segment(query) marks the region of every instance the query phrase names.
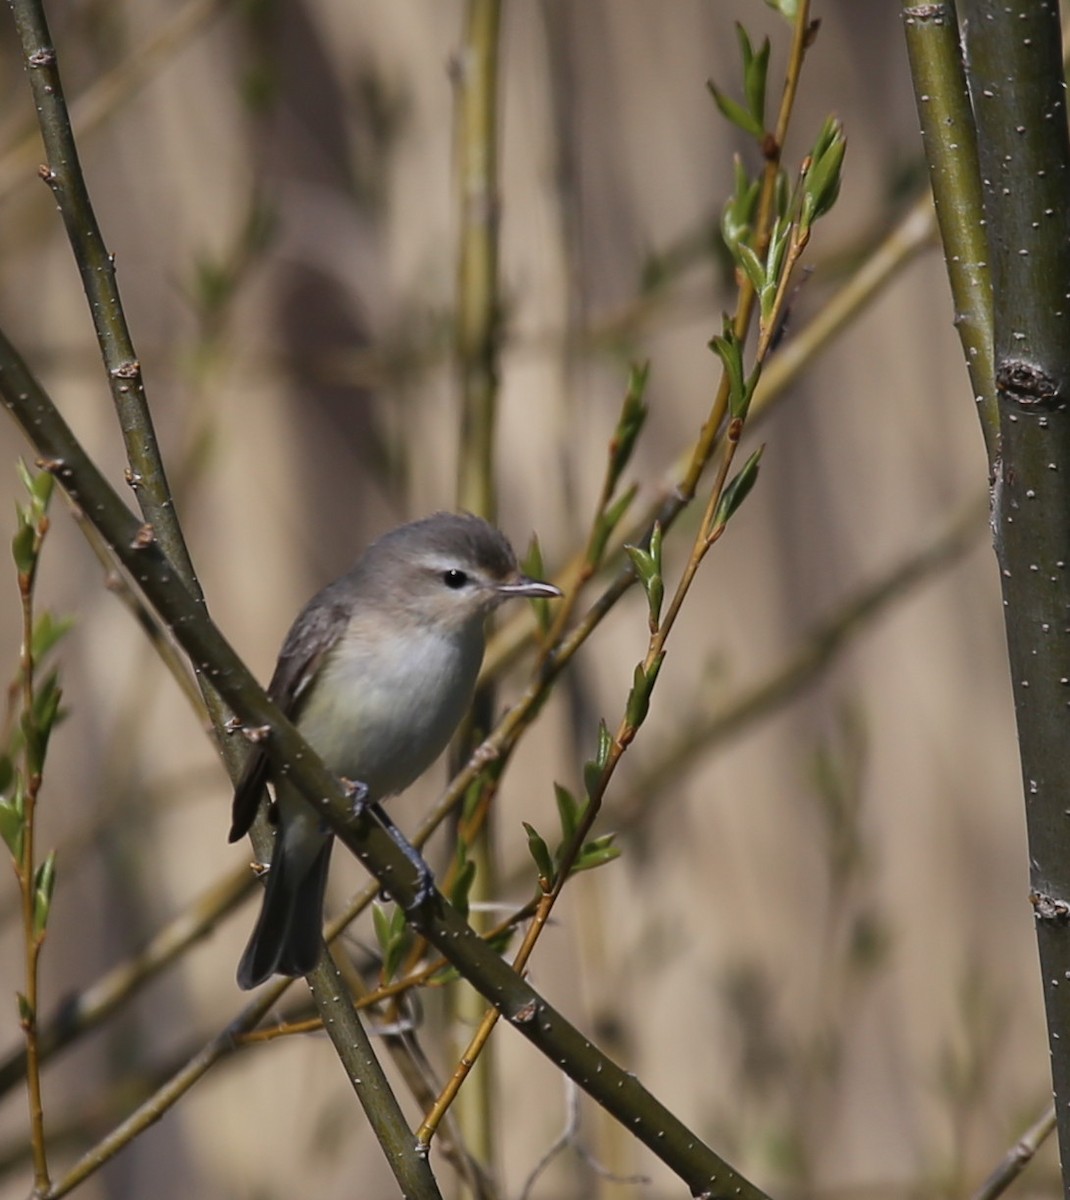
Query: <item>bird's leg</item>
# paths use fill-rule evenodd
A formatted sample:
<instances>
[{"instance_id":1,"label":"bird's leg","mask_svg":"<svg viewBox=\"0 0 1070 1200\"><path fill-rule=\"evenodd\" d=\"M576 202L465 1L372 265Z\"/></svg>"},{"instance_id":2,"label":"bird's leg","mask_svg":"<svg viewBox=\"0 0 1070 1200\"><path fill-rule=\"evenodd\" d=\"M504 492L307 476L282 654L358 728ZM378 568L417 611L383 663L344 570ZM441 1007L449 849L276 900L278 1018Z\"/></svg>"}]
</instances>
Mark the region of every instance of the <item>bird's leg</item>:
<instances>
[{"instance_id":1,"label":"bird's leg","mask_svg":"<svg viewBox=\"0 0 1070 1200\"><path fill-rule=\"evenodd\" d=\"M435 894L434 875L417 850L404 836L378 803L371 803L367 784L342 777L341 782L352 807L352 814L355 819L367 813L378 822L417 873L417 884L415 896L411 905L407 906L406 911L413 911L422 907L430 901Z\"/></svg>"},{"instance_id":2,"label":"bird's leg","mask_svg":"<svg viewBox=\"0 0 1070 1200\"><path fill-rule=\"evenodd\" d=\"M404 906L406 912L410 913L421 908L434 898L436 891L433 873L416 848L412 845L379 804L375 803L367 806L370 814L381 826L414 869L417 876L416 891L411 904Z\"/></svg>"}]
</instances>

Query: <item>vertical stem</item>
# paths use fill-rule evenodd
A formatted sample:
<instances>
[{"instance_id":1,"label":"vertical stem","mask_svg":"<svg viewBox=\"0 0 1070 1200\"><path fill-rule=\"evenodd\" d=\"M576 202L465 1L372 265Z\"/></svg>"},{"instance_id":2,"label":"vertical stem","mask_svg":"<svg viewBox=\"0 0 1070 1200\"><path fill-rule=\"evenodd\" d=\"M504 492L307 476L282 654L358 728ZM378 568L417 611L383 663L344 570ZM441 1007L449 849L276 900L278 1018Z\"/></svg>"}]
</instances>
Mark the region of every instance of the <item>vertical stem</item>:
<instances>
[{"instance_id":1,"label":"vertical stem","mask_svg":"<svg viewBox=\"0 0 1070 1200\"><path fill-rule=\"evenodd\" d=\"M428 1158L416 1147L398 1101L372 1047L370 1038L354 1005L350 1003L346 984L332 956L325 950L320 961L308 978L310 989L323 1017L323 1028L330 1038L375 1136L406 1200L442 1200ZM333 999L331 1008L324 1007L320 1001L325 994ZM338 1004L339 997L345 997L347 1002Z\"/></svg>"},{"instance_id":2,"label":"vertical stem","mask_svg":"<svg viewBox=\"0 0 1070 1200\"><path fill-rule=\"evenodd\" d=\"M457 495L459 506L493 521L496 507L493 477L493 441L496 422L501 321L498 269L498 239L500 215L498 184L498 61L501 9L500 0L470 0L458 75L458 172L460 191L460 235L457 316L457 344L462 406Z\"/></svg>"},{"instance_id":3,"label":"vertical stem","mask_svg":"<svg viewBox=\"0 0 1070 1200\"><path fill-rule=\"evenodd\" d=\"M994 369L992 291L985 227L976 129L970 105L954 4L930 4L904 7L904 28L925 153L955 309L955 322L966 357L990 464L996 455L999 430Z\"/></svg>"},{"instance_id":4,"label":"vertical stem","mask_svg":"<svg viewBox=\"0 0 1070 1200\"><path fill-rule=\"evenodd\" d=\"M964 0L968 74L977 131L994 312L994 368L999 410L999 451L993 465L992 520L1001 577L1024 787L1032 893L1042 974L1065 1191L1070 1193L1070 819L1065 798L1070 790L1070 754L1065 731L1070 702L1070 416L1070 307L1066 299L1070 268L1070 146L1067 129L1058 4L1051 0L1007 7L1002 0Z\"/></svg>"},{"instance_id":5,"label":"vertical stem","mask_svg":"<svg viewBox=\"0 0 1070 1200\"><path fill-rule=\"evenodd\" d=\"M469 0L457 80L457 142L460 215L456 343L461 402L457 497L459 507L494 521L497 505L494 477L494 437L498 396L501 311L498 267L500 207L498 173L498 65L501 18L501 0ZM458 1099L455 1116L467 1149L488 1174L494 1175L493 1060L488 1053L474 1060L467 1086ZM493 898L498 887L489 806L484 806L483 819L467 849L476 871L470 898L477 901ZM490 688L478 690L471 715L460 732L454 765L460 767L493 723L494 694ZM466 1030L482 1020L487 1002L463 980L453 989L454 1015L459 1026ZM471 922L478 931L482 921L477 910Z\"/></svg>"},{"instance_id":6,"label":"vertical stem","mask_svg":"<svg viewBox=\"0 0 1070 1200\"><path fill-rule=\"evenodd\" d=\"M38 1033L38 967L42 937L36 926L35 881L35 807L41 780L39 772L32 767L31 756L27 753L21 856L18 864L25 959L25 984L20 1015L26 1042L26 1071L34 1181L33 1196L45 1196L51 1186L45 1144ZM37 549L40 543L40 525L35 532L34 565L18 575L23 627L20 668L23 713L29 716L34 709L33 618L33 592Z\"/></svg>"}]
</instances>

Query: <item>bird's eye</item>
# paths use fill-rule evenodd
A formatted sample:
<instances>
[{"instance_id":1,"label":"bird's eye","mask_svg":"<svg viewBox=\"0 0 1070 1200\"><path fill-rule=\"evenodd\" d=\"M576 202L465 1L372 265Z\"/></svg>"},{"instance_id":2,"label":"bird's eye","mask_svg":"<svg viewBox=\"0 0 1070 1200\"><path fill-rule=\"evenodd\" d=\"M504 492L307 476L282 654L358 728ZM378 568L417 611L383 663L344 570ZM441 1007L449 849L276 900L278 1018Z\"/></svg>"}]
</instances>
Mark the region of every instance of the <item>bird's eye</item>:
<instances>
[{"instance_id":1,"label":"bird's eye","mask_svg":"<svg viewBox=\"0 0 1070 1200\"><path fill-rule=\"evenodd\" d=\"M457 569L449 569L444 572L443 577L443 581L447 587L455 590L464 587L468 582L468 576L464 571Z\"/></svg>"}]
</instances>

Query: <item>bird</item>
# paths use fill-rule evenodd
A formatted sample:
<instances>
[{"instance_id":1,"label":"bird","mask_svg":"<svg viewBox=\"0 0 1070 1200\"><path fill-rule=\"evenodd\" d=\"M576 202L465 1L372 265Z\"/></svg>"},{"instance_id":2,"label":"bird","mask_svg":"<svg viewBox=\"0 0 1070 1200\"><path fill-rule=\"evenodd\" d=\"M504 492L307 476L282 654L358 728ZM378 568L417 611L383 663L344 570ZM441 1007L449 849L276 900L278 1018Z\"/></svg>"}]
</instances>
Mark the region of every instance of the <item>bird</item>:
<instances>
[{"instance_id":1,"label":"bird","mask_svg":"<svg viewBox=\"0 0 1070 1200\"><path fill-rule=\"evenodd\" d=\"M549 598L562 595L557 586L522 575L511 543L495 526L472 514L440 512L395 528L370 544L350 571L318 592L296 617L285 639L267 692L333 773L365 804L375 805L409 787L441 754L470 706L484 652L486 618L503 603L516 597ZM322 914L333 836L295 786L273 771L262 746L254 746L234 791L230 842L240 839L251 827L270 779L273 786L276 835L260 913L238 967L237 983L245 991L274 975L305 976L317 966L322 942ZM415 851L406 843L407 852L423 865Z\"/></svg>"}]
</instances>

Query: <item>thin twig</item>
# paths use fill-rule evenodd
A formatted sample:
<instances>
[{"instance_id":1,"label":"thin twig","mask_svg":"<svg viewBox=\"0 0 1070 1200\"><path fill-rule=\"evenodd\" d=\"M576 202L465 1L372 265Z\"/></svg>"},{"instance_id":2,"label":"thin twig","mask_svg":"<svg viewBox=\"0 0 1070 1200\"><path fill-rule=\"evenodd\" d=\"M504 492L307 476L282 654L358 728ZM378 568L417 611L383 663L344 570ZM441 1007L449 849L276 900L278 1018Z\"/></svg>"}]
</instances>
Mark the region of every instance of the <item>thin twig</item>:
<instances>
[{"instance_id":1,"label":"thin twig","mask_svg":"<svg viewBox=\"0 0 1070 1200\"><path fill-rule=\"evenodd\" d=\"M1021 1174L1033 1159L1038 1149L1056 1129L1055 1109L1052 1105L1022 1136L1008 1152L1000 1163L973 1194L971 1200L996 1200Z\"/></svg>"},{"instance_id":2,"label":"thin twig","mask_svg":"<svg viewBox=\"0 0 1070 1200\"><path fill-rule=\"evenodd\" d=\"M112 68L94 79L70 104L72 125L78 128L81 139L97 130L145 85L225 8L225 0L190 0L166 19ZM40 156L40 139L33 116L28 120L20 113L5 123L0 135L0 203L7 201L13 192L31 179Z\"/></svg>"},{"instance_id":3,"label":"thin twig","mask_svg":"<svg viewBox=\"0 0 1070 1200\"><path fill-rule=\"evenodd\" d=\"M23 758L25 764L21 832L21 852L16 862L21 901L24 960L24 990L19 999L20 1022L25 1037L25 1076L27 1085L34 1178L33 1196L44 1196L49 1190L50 1182L45 1139L38 1031L38 1007L39 957L44 938L44 928L38 924L35 853L36 805L42 780L40 751L32 748L32 743L39 742L41 733L36 721L33 605L36 570L42 542L48 528L48 518L43 513L31 528L33 540L28 566L17 566L22 620L22 644L20 654L20 683L23 718L27 725ZM30 523L32 510L27 510L24 520Z\"/></svg>"},{"instance_id":4,"label":"thin twig","mask_svg":"<svg viewBox=\"0 0 1070 1200\"><path fill-rule=\"evenodd\" d=\"M98 1026L206 934L252 890L255 881L252 873L245 865L225 875L169 922L159 929L148 944L128 959L118 964L79 992L63 1001L58 1012L38 1028L38 1052L40 1061L45 1062L59 1051ZM0 1094L6 1092L24 1073L26 1068L25 1051L21 1049L0 1060Z\"/></svg>"},{"instance_id":5,"label":"thin twig","mask_svg":"<svg viewBox=\"0 0 1070 1200\"><path fill-rule=\"evenodd\" d=\"M117 286L114 261L103 236L87 190L63 92L58 61L41 0L10 0L28 71L47 160L41 174L57 202L81 276L129 459L130 479L144 517L179 576L198 601L203 602L191 560L177 520L144 389L140 362L136 355Z\"/></svg>"},{"instance_id":6,"label":"thin twig","mask_svg":"<svg viewBox=\"0 0 1070 1200\"><path fill-rule=\"evenodd\" d=\"M459 213L456 344L460 399L460 420L456 494L458 507L494 521L497 509L494 444L499 399L500 349L503 333L499 270L500 200L498 170L499 112L499 63L502 10L500 0L468 0L463 41L455 65L457 170ZM493 1063L484 1059L455 1116L464 1148L491 1178L495 1175L495 1110L492 1093ZM475 870L469 899L488 899L497 893L497 869L488 793L480 805L478 819L457 833ZM453 754L466 757L493 721L496 700L492 684L485 680L477 689L470 712L463 721ZM463 979L449 994L455 1024L463 1029L479 1019L485 1002ZM484 924L477 916L470 921L480 933Z\"/></svg>"},{"instance_id":7,"label":"thin twig","mask_svg":"<svg viewBox=\"0 0 1070 1200\"><path fill-rule=\"evenodd\" d=\"M971 109L954 4L927 4L903 8L904 29L936 215L945 249L945 261L955 307L955 325L965 353L989 460L997 453L999 425L994 367L993 299L976 128Z\"/></svg>"}]
</instances>

